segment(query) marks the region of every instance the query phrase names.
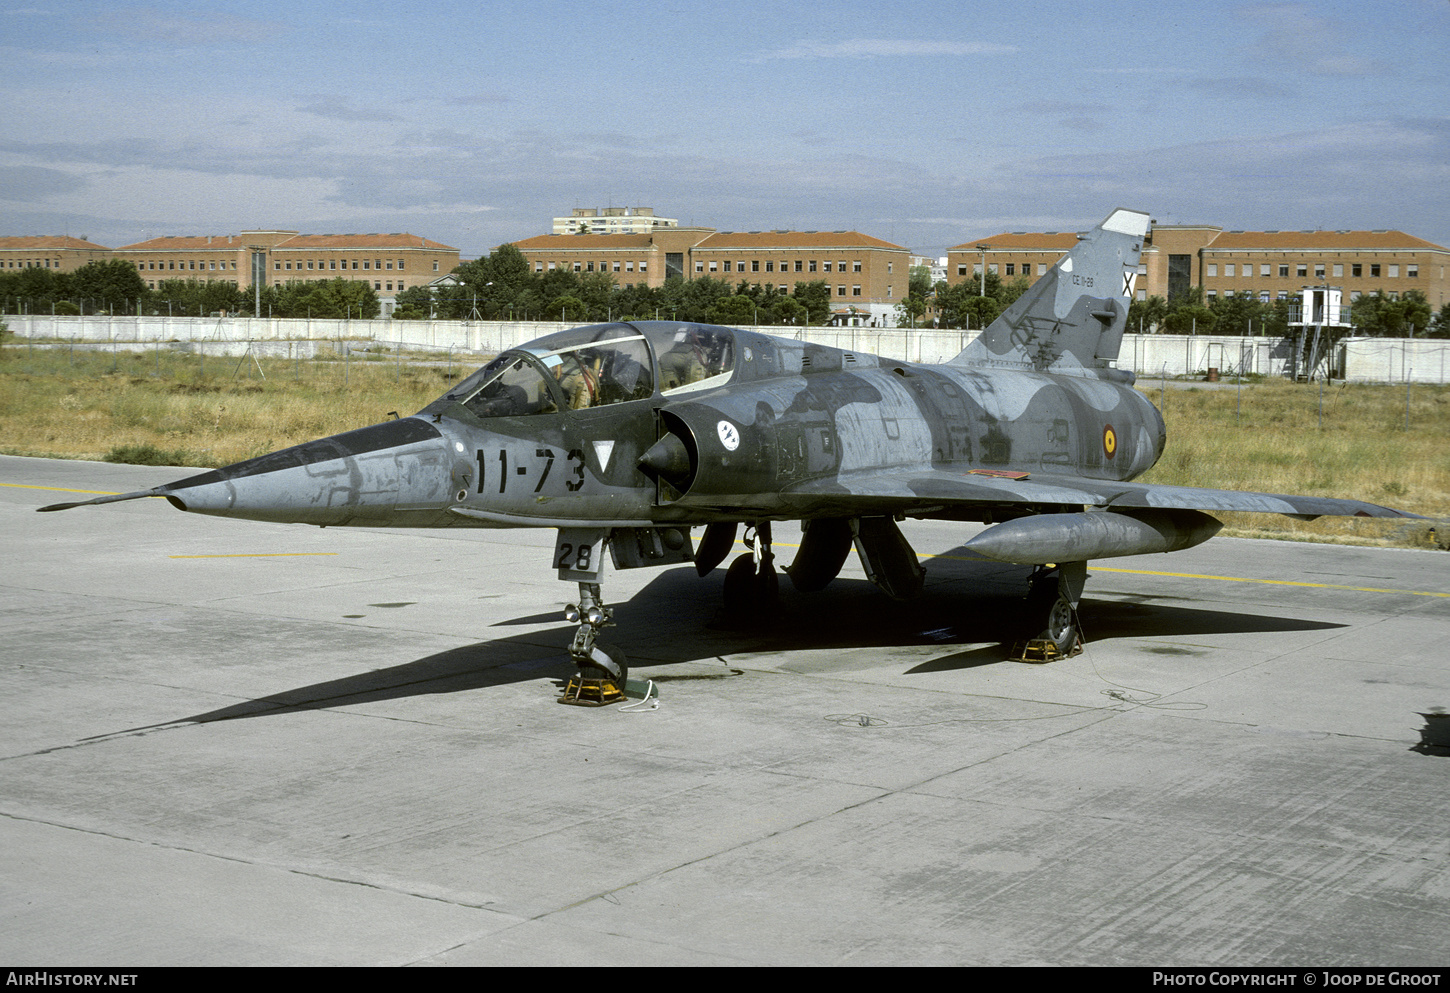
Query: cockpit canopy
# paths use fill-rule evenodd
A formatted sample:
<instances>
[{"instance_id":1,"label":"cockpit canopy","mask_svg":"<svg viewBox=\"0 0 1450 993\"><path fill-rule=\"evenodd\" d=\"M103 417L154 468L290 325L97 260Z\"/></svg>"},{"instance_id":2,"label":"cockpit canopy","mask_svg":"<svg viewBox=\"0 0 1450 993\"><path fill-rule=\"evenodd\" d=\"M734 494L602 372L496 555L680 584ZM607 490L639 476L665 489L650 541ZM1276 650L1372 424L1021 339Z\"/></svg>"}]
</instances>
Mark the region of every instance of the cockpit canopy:
<instances>
[{"instance_id":1,"label":"cockpit canopy","mask_svg":"<svg viewBox=\"0 0 1450 993\"><path fill-rule=\"evenodd\" d=\"M549 335L504 353L449 391L443 399L461 403L479 417L520 416L577 410L649 398L658 391L667 396L721 385L729 378L736 357L732 329L670 322L651 322L642 328L623 323L577 327Z\"/></svg>"}]
</instances>

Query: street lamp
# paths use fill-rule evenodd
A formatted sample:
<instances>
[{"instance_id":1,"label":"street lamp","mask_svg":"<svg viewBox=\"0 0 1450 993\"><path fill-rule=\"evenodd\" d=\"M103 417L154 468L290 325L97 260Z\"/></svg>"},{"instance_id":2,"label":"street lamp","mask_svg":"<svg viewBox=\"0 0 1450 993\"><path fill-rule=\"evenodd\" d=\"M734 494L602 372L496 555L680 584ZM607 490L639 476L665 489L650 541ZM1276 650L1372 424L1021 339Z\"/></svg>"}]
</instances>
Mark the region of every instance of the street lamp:
<instances>
[{"instance_id":1,"label":"street lamp","mask_svg":"<svg viewBox=\"0 0 1450 993\"><path fill-rule=\"evenodd\" d=\"M980 277L979 290L979 295L985 297L985 276L986 266L985 257L987 252L992 249L990 245L978 243L978 249L981 254L981 264L979 272Z\"/></svg>"}]
</instances>

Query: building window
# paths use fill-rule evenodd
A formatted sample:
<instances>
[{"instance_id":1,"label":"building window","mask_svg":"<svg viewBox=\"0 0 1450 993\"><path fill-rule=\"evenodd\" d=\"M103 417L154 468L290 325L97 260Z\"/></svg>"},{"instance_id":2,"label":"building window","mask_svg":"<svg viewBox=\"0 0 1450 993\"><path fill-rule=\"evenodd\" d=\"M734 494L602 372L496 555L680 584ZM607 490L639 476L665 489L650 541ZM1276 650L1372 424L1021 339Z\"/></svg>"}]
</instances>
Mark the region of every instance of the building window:
<instances>
[{"instance_id":1,"label":"building window","mask_svg":"<svg viewBox=\"0 0 1450 993\"><path fill-rule=\"evenodd\" d=\"M852 291L852 295L859 298L862 294L862 290L861 285L857 284L853 286Z\"/></svg>"},{"instance_id":2,"label":"building window","mask_svg":"<svg viewBox=\"0 0 1450 993\"><path fill-rule=\"evenodd\" d=\"M704 271L704 264L702 260L697 260L694 264L695 268L695 272L700 273Z\"/></svg>"},{"instance_id":3,"label":"building window","mask_svg":"<svg viewBox=\"0 0 1450 993\"><path fill-rule=\"evenodd\" d=\"M774 260L767 260L765 264L765 272L774 272Z\"/></svg>"},{"instance_id":4,"label":"building window","mask_svg":"<svg viewBox=\"0 0 1450 993\"><path fill-rule=\"evenodd\" d=\"M1005 275L1010 276L1015 276L1015 263L1007 263L1006 268Z\"/></svg>"},{"instance_id":5,"label":"building window","mask_svg":"<svg viewBox=\"0 0 1450 993\"><path fill-rule=\"evenodd\" d=\"M854 260L852 270L854 273L858 273L862 272L862 264L860 260Z\"/></svg>"},{"instance_id":6,"label":"building window","mask_svg":"<svg viewBox=\"0 0 1450 993\"><path fill-rule=\"evenodd\" d=\"M728 272L732 272L732 262L728 260L723 263L724 268L723 271Z\"/></svg>"},{"instance_id":7,"label":"building window","mask_svg":"<svg viewBox=\"0 0 1450 993\"><path fill-rule=\"evenodd\" d=\"M798 273L802 271L802 260L794 260L794 271Z\"/></svg>"},{"instance_id":8,"label":"building window","mask_svg":"<svg viewBox=\"0 0 1450 993\"><path fill-rule=\"evenodd\" d=\"M1333 264L1333 274L1335 278L1341 278L1343 275L1343 265L1339 263Z\"/></svg>"},{"instance_id":9,"label":"building window","mask_svg":"<svg viewBox=\"0 0 1450 993\"><path fill-rule=\"evenodd\" d=\"M967 268L965 264L959 264L957 268L957 273L959 277L965 277L967 273Z\"/></svg>"},{"instance_id":10,"label":"building window","mask_svg":"<svg viewBox=\"0 0 1450 993\"><path fill-rule=\"evenodd\" d=\"M1325 279L1325 265L1322 263L1315 263L1315 279Z\"/></svg>"},{"instance_id":11,"label":"building window","mask_svg":"<svg viewBox=\"0 0 1450 993\"><path fill-rule=\"evenodd\" d=\"M1358 278L1362 277L1362 264L1358 263L1353 263L1351 266L1351 277Z\"/></svg>"},{"instance_id":12,"label":"building window","mask_svg":"<svg viewBox=\"0 0 1450 993\"><path fill-rule=\"evenodd\" d=\"M717 262L713 260L709 264L709 271L713 273L717 271Z\"/></svg>"},{"instance_id":13,"label":"building window","mask_svg":"<svg viewBox=\"0 0 1450 993\"><path fill-rule=\"evenodd\" d=\"M817 260L810 260L808 264L808 271L812 273L817 272Z\"/></svg>"},{"instance_id":14,"label":"building window","mask_svg":"<svg viewBox=\"0 0 1450 993\"><path fill-rule=\"evenodd\" d=\"M833 271L833 262L828 260L823 262L823 272L829 272Z\"/></svg>"},{"instance_id":15,"label":"building window","mask_svg":"<svg viewBox=\"0 0 1450 993\"><path fill-rule=\"evenodd\" d=\"M843 284L838 286L838 296L844 297L846 294L846 286Z\"/></svg>"},{"instance_id":16,"label":"building window","mask_svg":"<svg viewBox=\"0 0 1450 993\"><path fill-rule=\"evenodd\" d=\"M1370 272L1371 278L1379 278L1381 275L1381 265L1373 262L1370 267Z\"/></svg>"},{"instance_id":17,"label":"building window","mask_svg":"<svg viewBox=\"0 0 1450 993\"><path fill-rule=\"evenodd\" d=\"M1418 264L1407 264L1406 269L1406 277L1411 279L1418 278Z\"/></svg>"},{"instance_id":18,"label":"building window","mask_svg":"<svg viewBox=\"0 0 1450 993\"><path fill-rule=\"evenodd\" d=\"M1390 264L1388 268L1388 278L1398 278L1399 274L1399 264Z\"/></svg>"},{"instance_id":19,"label":"building window","mask_svg":"<svg viewBox=\"0 0 1450 993\"><path fill-rule=\"evenodd\" d=\"M760 265L759 260L751 260L751 272L760 272Z\"/></svg>"},{"instance_id":20,"label":"building window","mask_svg":"<svg viewBox=\"0 0 1450 993\"><path fill-rule=\"evenodd\" d=\"M1217 263L1209 263L1207 266L1206 276L1211 277L1217 277Z\"/></svg>"},{"instance_id":21,"label":"building window","mask_svg":"<svg viewBox=\"0 0 1450 993\"><path fill-rule=\"evenodd\" d=\"M1286 264L1282 264L1278 266L1278 274L1280 278L1289 278L1289 266Z\"/></svg>"},{"instance_id":22,"label":"building window","mask_svg":"<svg viewBox=\"0 0 1450 993\"><path fill-rule=\"evenodd\" d=\"M646 272L648 263L645 261L640 261L639 266L639 272Z\"/></svg>"},{"instance_id":23,"label":"building window","mask_svg":"<svg viewBox=\"0 0 1450 993\"><path fill-rule=\"evenodd\" d=\"M1307 278L1308 272L1307 267L1307 263L1298 263L1296 266L1296 276L1299 278Z\"/></svg>"}]
</instances>

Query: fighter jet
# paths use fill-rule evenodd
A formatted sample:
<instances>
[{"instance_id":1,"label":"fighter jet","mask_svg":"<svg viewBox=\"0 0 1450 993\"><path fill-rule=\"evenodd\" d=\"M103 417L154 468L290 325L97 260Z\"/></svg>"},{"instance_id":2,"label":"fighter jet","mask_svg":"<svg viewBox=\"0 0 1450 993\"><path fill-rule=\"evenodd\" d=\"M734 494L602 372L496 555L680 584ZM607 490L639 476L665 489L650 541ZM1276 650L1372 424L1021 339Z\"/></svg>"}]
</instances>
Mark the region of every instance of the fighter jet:
<instances>
[{"instance_id":1,"label":"fighter jet","mask_svg":"<svg viewBox=\"0 0 1450 993\"><path fill-rule=\"evenodd\" d=\"M1077 613L1090 559L1186 549L1212 537L1222 526L1207 511L1245 511L1291 515L1414 516L1360 501L1133 483L1165 451L1165 423L1129 373L1115 368L1150 216L1119 208L1092 230L960 354L944 364L913 363L726 327L668 321L607 323L566 329L504 352L418 413L298 446L144 491L40 508L44 512L158 495L190 513L325 526L557 528L551 564L580 594L564 615L578 626L569 652L581 675L624 687L625 655L598 640L613 618L602 593L606 554L620 569L692 562L702 577L725 561L743 524L752 550L735 558L724 579L725 609L736 616L769 613L778 593L771 525L802 521L803 541L786 573L796 590L819 591L836 577L854 547L869 579L891 598L912 598L923 589L924 571L897 521L923 517L989 524L963 547L983 559L1034 567L1026 587L1027 636L1065 655L1077 642Z\"/></svg>"}]
</instances>

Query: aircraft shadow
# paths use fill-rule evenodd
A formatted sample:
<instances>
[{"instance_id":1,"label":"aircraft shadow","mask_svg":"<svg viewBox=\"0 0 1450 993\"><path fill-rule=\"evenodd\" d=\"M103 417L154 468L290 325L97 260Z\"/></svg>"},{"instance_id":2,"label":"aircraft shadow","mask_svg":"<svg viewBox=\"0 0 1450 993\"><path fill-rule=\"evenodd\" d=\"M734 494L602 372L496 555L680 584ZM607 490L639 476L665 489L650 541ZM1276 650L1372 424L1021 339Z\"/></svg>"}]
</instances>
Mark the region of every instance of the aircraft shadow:
<instances>
[{"instance_id":1,"label":"aircraft shadow","mask_svg":"<svg viewBox=\"0 0 1450 993\"><path fill-rule=\"evenodd\" d=\"M957 670L1001 663L1030 620L1022 614L1028 568L940 559L928 560L928 582L922 597L907 602L891 602L865 580L836 580L824 592L796 593L783 578L780 614L743 627L725 623L720 610L723 569L700 580L689 567L664 571L627 602L614 605L617 627L605 634L627 654L632 675L646 676L651 668L689 662L712 661L740 653L931 645L973 645L912 667L906 674ZM449 694L550 677L562 683L575 671L566 654L573 628L553 612L497 622L502 627L559 619L558 631L539 631L463 646L385 668L303 686L165 723L203 723L377 702L433 694ZM1208 610L1155 599L1143 602L1093 600L1090 583L1080 609L1081 624L1088 641L1225 633L1280 632L1334 628L1344 625L1231 611ZM557 644L557 661L518 662L522 645L535 655L548 655Z\"/></svg>"}]
</instances>

